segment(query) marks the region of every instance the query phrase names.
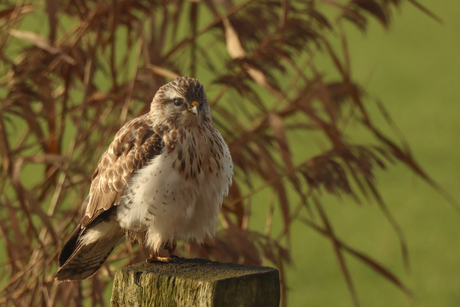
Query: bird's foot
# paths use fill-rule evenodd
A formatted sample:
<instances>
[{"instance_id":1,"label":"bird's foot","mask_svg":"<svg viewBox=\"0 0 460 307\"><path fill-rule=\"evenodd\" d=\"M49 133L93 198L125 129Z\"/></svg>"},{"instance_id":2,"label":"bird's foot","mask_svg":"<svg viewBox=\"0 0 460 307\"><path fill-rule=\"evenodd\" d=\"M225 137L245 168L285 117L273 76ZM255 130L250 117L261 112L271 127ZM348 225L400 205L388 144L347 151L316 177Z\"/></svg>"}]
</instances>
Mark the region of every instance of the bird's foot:
<instances>
[{"instance_id":1,"label":"bird's foot","mask_svg":"<svg viewBox=\"0 0 460 307\"><path fill-rule=\"evenodd\" d=\"M166 263L173 263L178 262L176 261L180 259L181 258L175 255L164 256L156 255L151 255L150 257L146 259L146 262L149 263L159 262Z\"/></svg>"},{"instance_id":2,"label":"bird's foot","mask_svg":"<svg viewBox=\"0 0 460 307\"><path fill-rule=\"evenodd\" d=\"M151 255L150 257L146 259L147 264L148 263L161 262L165 263L169 262L169 256L163 256L155 255Z\"/></svg>"}]
</instances>

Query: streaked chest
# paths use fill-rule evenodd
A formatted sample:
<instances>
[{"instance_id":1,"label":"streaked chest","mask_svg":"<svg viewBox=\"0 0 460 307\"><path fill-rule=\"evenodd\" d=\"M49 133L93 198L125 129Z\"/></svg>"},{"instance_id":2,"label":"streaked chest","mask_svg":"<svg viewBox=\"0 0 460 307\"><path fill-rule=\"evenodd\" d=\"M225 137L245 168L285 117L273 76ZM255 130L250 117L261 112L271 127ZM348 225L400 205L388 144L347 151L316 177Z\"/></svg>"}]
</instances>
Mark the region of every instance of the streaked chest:
<instances>
[{"instance_id":1,"label":"streaked chest","mask_svg":"<svg viewBox=\"0 0 460 307\"><path fill-rule=\"evenodd\" d=\"M186 226L198 212L205 212L207 208L216 214L221 205L223 196L227 194L233 172L233 166L228 148L216 130L194 129L184 129L164 135L165 146L162 153L151 160L149 164L134 174L127 188L118 212L121 227L138 231L143 231L154 223L159 224L169 223Z\"/></svg>"}]
</instances>

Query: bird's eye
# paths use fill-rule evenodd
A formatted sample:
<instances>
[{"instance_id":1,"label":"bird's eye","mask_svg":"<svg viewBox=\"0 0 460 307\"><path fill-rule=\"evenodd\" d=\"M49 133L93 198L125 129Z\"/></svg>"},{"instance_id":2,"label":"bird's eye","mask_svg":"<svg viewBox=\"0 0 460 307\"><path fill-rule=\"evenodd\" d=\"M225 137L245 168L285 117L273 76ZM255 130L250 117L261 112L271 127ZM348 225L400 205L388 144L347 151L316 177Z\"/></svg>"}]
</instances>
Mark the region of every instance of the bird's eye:
<instances>
[{"instance_id":1,"label":"bird's eye","mask_svg":"<svg viewBox=\"0 0 460 307\"><path fill-rule=\"evenodd\" d=\"M173 101L176 106L179 106L183 104L183 100L182 99L176 98L177 99L173 99L175 100Z\"/></svg>"}]
</instances>

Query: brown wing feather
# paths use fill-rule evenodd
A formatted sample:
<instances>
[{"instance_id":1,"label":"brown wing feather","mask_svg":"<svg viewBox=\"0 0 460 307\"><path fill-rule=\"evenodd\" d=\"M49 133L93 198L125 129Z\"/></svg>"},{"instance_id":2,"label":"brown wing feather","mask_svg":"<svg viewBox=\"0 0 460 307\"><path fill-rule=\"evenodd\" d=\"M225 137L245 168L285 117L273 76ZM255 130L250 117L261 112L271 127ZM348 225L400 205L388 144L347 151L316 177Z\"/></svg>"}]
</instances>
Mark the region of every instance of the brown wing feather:
<instances>
[{"instance_id":1,"label":"brown wing feather","mask_svg":"<svg viewBox=\"0 0 460 307\"><path fill-rule=\"evenodd\" d=\"M111 209L119 204L127 183L135 171L141 168L162 151L164 142L161 137L153 131L151 122L145 114L129 122L122 127L115 136L107 151L103 154L93 175L89 196L82 205L86 207L86 212L70 239L64 245L59 256L59 269L58 273L71 275L72 270L67 270L71 273L64 272L75 257L85 257L81 253L83 248L79 241L87 229L90 229L107 218L114 213ZM102 256L106 257L111 251L113 247L103 252L100 258L106 260Z\"/></svg>"},{"instance_id":2,"label":"brown wing feather","mask_svg":"<svg viewBox=\"0 0 460 307\"><path fill-rule=\"evenodd\" d=\"M160 154L163 146L162 138L152 130L151 123L146 115L144 115L129 122L122 127L115 136L107 151L103 154L93 175L90 191L90 199L86 208L86 212L80 223L82 228L86 227L101 213L120 203L120 199L124 192L126 185L134 172L147 164L149 160L155 156Z\"/></svg>"}]
</instances>

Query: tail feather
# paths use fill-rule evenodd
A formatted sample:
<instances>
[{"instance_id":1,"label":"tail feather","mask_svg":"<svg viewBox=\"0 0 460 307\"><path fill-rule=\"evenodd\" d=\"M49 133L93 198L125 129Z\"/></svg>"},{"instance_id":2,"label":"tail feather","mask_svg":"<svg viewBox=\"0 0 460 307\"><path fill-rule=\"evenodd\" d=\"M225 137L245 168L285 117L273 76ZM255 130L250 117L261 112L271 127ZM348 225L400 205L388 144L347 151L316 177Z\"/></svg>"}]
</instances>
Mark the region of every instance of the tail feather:
<instances>
[{"instance_id":1,"label":"tail feather","mask_svg":"<svg viewBox=\"0 0 460 307\"><path fill-rule=\"evenodd\" d=\"M78 224L73 233L70 239L66 242L61 251L59 255L58 261L59 267L62 267L68 260L73 254L76 249L77 244L78 240L79 239L82 232L81 224Z\"/></svg>"},{"instance_id":2,"label":"tail feather","mask_svg":"<svg viewBox=\"0 0 460 307\"><path fill-rule=\"evenodd\" d=\"M118 245L125 239L124 232L117 226L117 230L109 232L101 232L98 228L102 229L110 223L103 222L90 230L82 229L78 226L69 240L64 246L59 257L59 269L55 276L56 280L61 281L81 280L91 277L96 273L113 250Z\"/></svg>"},{"instance_id":3,"label":"tail feather","mask_svg":"<svg viewBox=\"0 0 460 307\"><path fill-rule=\"evenodd\" d=\"M113 250L120 242L120 238L116 239L112 238L113 239L99 241L85 245L81 244L75 252L75 255L66 263L61 267L59 269L56 275L56 279L60 281L80 280L92 277L99 269Z\"/></svg>"}]
</instances>

